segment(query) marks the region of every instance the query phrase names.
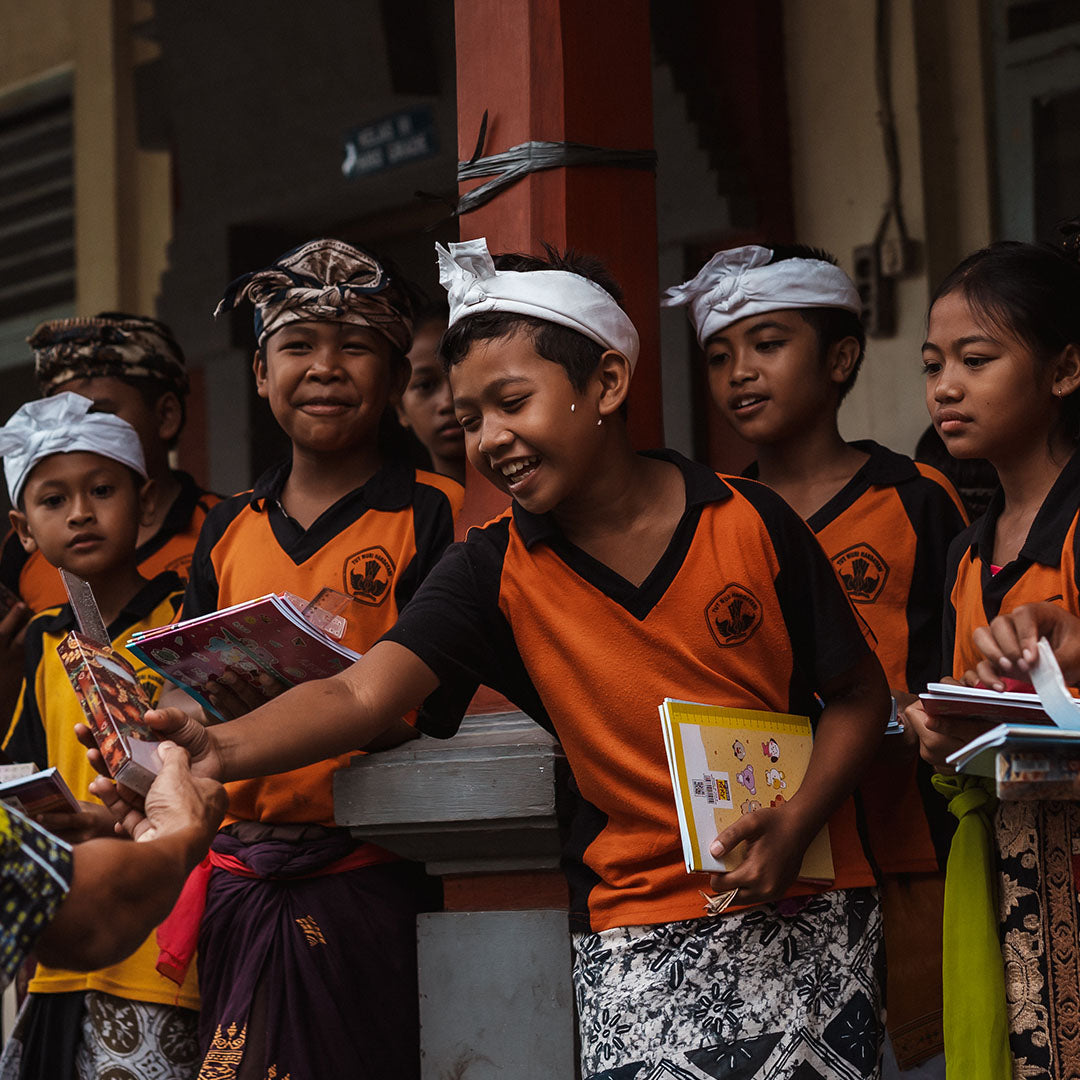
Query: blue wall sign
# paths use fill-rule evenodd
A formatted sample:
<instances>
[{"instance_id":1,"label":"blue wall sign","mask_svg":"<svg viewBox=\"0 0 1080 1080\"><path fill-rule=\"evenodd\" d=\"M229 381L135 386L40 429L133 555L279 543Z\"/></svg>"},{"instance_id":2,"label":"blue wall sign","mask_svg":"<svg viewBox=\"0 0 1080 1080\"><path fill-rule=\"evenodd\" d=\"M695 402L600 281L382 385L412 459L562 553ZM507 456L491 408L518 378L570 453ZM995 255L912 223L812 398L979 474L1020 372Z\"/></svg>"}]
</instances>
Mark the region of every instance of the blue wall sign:
<instances>
[{"instance_id":1,"label":"blue wall sign","mask_svg":"<svg viewBox=\"0 0 1080 1080\"><path fill-rule=\"evenodd\" d=\"M344 140L343 176L353 178L380 172L398 165L435 156L439 149L433 114L430 106L420 106L356 128L347 133Z\"/></svg>"}]
</instances>

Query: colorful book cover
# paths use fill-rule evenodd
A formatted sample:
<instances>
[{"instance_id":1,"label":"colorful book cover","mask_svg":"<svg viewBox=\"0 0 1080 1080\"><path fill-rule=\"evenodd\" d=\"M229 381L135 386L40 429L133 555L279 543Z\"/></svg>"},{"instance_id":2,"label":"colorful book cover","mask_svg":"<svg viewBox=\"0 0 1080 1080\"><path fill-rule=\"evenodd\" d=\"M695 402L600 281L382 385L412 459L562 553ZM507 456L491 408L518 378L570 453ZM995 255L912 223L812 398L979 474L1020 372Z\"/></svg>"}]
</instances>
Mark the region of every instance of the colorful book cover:
<instances>
[{"instance_id":1,"label":"colorful book cover","mask_svg":"<svg viewBox=\"0 0 1080 1080\"><path fill-rule=\"evenodd\" d=\"M208 700L207 685L230 671L257 685L261 674L268 674L289 686L337 674L359 658L359 654L329 637L304 617L291 600L284 595L271 594L217 612L136 634L125 645L148 665L190 693L207 711L224 720Z\"/></svg>"},{"instance_id":2,"label":"colorful book cover","mask_svg":"<svg viewBox=\"0 0 1080 1080\"><path fill-rule=\"evenodd\" d=\"M745 854L738 846L719 860L710 854L709 846L716 836L746 813L782 805L798 791L810 760L813 743L811 723L806 717L665 699L660 710L687 870L710 872L731 870L738 866ZM807 881L830 882L835 876L827 825L814 839L804 855L799 877Z\"/></svg>"},{"instance_id":3,"label":"colorful book cover","mask_svg":"<svg viewBox=\"0 0 1080 1080\"><path fill-rule=\"evenodd\" d=\"M99 646L73 630L58 644L57 651L111 776L141 794L146 794L161 765L155 750L160 737L143 723L143 717L151 704L133 669L124 657L111 648Z\"/></svg>"},{"instance_id":4,"label":"colorful book cover","mask_svg":"<svg viewBox=\"0 0 1080 1080\"><path fill-rule=\"evenodd\" d=\"M32 765L30 774L4 780L0 785L0 800L14 804L17 808L30 815L59 812L79 812L80 806L56 766L37 772Z\"/></svg>"}]
</instances>

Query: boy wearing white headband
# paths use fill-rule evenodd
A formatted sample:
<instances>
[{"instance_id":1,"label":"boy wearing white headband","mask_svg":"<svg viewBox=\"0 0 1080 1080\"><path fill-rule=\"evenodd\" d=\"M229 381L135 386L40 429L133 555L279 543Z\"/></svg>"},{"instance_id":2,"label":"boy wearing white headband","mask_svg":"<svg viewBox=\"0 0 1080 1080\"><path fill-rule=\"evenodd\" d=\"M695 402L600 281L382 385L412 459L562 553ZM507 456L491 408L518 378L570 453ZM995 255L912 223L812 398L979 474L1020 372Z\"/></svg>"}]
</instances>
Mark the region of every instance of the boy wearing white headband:
<instances>
[{"instance_id":1,"label":"boy wearing white headband","mask_svg":"<svg viewBox=\"0 0 1080 1080\"><path fill-rule=\"evenodd\" d=\"M153 717L193 752L197 771L229 778L285 767L367 742L405 710L428 698L418 724L433 735L450 736L478 683L496 688L561 740L574 773L576 802L564 858L571 894L584 1078L671 1074L705 1080L729 1057L746 1075L877 1076L880 999L874 971L881 930L871 871L859 848L848 792L881 737L888 711L886 683L827 561L801 522L771 491L749 480L722 478L668 450L638 455L631 446L623 413L639 342L614 283L593 259L490 255L482 239L438 251L451 314L443 349L470 462L514 499L512 508L450 549L388 633L342 676L295 688L245 717L207 730L166 709ZM656 706L667 696L815 716L818 738L806 783L786 804L744 816L717 844L747 846L742 865L711 882L735 901L721 918L705 917L700 879L686 874ZM838 878L826 889L795 881L804 848L828 820ZM300 730L288 717L310 717Z\"/></svg>"},{"instance_id":2,"label":"boy wearing white headband","mask_svg":"<svg viewBox=\"0 0 1080 1080\"><path fill-rule=\"evenodd\" d=\"M875 637L877 654L896 696L909 700L940 673L942 611L947 548L966 522L959 496L942 474L869 440L847 443L839 434L837 414L861 367L866 339L856 287L828 253L801 245L747 246L717 253L693 279L666 292L665 306L685 305L706 357L712 398L734 430L756 446L758 458L747 474L771 486L806 520L828 554L848 594ZM889 1028L897 1059L905 1069L941 1052L941 920L944 858L954 824L914 747L890 739L859 791L860 807L873 853L882 874L886 937L889 953Z\"/></svg>"},{"instance_id":3,"label":"boy wearing white headband","mask_svg":"<svg viewBox=\"0 0 1080 1080\"><path fill-rule=\"evenodd\" d=\"M148 480L142 445L135 428L117 415L93 411L95 403L80 394L63 392L22 406L0 430L0 449L12 504L11 523L24 550L89 581L114 644L134 666L152 701L158 698L163 680L122 647L132 633L175 622L182 598L182 580L172 571L163 571L149 581L140 574L137 548L140 526L153 519L153 485ZM157 945L152 934L128 960L88 974L38 965L25 1008L0 1065L5 1076L151 1075L188 1080L196 1071L193 1052L176 1054L176 1045L194 1046L198 1001L194 977L180 988L156 972ZM76 624L69 604L40 611L27 626L24 685L3 745L12 759L57 767L77 797L84 801L81 813L44 815L43 824L70 841L112 834L112 819L88 789L95 775L72 729L85 719L57 654L57 645ZM115 1040L112 1025L123 1022L131 1039Z\"/></svg>"}]
</instances>

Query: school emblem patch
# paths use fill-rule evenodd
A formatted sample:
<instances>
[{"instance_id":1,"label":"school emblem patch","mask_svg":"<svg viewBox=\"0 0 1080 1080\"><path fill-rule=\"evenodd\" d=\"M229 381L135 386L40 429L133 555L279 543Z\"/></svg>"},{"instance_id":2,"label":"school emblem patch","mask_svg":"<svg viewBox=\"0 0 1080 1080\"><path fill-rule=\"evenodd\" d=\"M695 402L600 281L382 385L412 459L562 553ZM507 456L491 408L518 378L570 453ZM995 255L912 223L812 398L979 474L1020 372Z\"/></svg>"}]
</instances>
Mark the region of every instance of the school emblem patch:
<instances>
[{"instance_id":1,"label":"school emblem patch","mask_svg":"<svg viewBox=\"0 0 1080 1080\"><path fill-rule=\"evenodd\" d=\"M704 611L709 629L716 643L723 648L741 644L750 638L762 623L762 605L750 590L731 582L714 597Z\"/></svg>"},{"instance_id":2,"label":"school emblem patch","mask_svg":"<svg viewBox=\"0 0 1080 1080\"><path fill-rule=\"evenodd\" d=\"M863 543L854 545L832 557L832 561L851 601L864 604L873 603L880 595L885 585L889 572L889 566L871 546Z\"/></svg>"},{"instance_id":3,"label":"school emblem patch","mask_svg":"<svg viewBox=\"0 0 1080 1080\"><path fill-rule=\"evenodd\" d=\"M363 603L375 606L381 605L387 598L396 567L388 552L381 546L374 546L353 554L346 559L343 570L344 584L344 591Z\"/></svg>"}]
</instances>

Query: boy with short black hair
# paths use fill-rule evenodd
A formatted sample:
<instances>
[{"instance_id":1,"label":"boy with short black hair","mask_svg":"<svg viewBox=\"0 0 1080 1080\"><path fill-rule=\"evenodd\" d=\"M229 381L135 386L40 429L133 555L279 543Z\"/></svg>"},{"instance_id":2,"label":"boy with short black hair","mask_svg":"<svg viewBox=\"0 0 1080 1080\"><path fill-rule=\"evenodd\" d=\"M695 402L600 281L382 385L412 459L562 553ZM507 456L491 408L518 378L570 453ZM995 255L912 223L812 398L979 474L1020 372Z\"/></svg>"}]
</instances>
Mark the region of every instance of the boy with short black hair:
<instances>
[{"instance_id":1,"label":"boy with short black hair","mask_svg":"<svg viewBox=\"0 0 1080 1080\"><path fill-rule=\"evenodd\" d=\"M849 597L875 637L877 654L896 696L908 699L939 676L947 546L967 521L959 497L943 474L868 440L848 443L839 434L837 414L863 363L866 340L856 287L828 252L801 245L749 246L717 253L692 280L667 291L665 305L685 305L706 357L712 398L735 431L757 447L758 459L747 473L774 488L806 520L832 561ZM941 1052L941 912L944 862L953 821L931 786L929 769L919 763L916 747L889 739L859 792L859 810L883 883L886 941L891 947L889 973L889 1027L898 1060L907 1067Z\"/></svg>"},{"instance_id":2,"label":"boy with short black hair","mask_svg":"<svg viewBox=\"0 0 1080 1080\"><path fill-rule=\"evenodd\" d=\"M148 581L140 572L137 551L139 527L153 518L153 483L148 481L141 441L135 429L119 416L94 412L91 400L66 391L22 406L0 431L0 445L12 504L11 523L25 551L85 579L92 587L114 646L131 662L152 703L158 699L163 679L122 647L131 634L175 621L182 597L182 584L175 573L165 570ZM197 1071L194 1048L198 1002L194 976L179 987L156 972L157 944L152 934L128 960L89 974L39 966L30 984L30 995L0 1067L3 1074L27 1078L150 1074L173 1080L191 1080ZM75 795L86 801L94 774L72 728L85 719L56 648L76 623L69 604L41 611L29 624L26 637L26 676L15 714L4 740L4 749L13 759L58 767ZM84 803L81 813L45 815L43 823L71 841L111 833L111 818L96 800ZM126 1033L116 1038L118 1024Z\"/></svg>"},{"instance_id":3,"label":"boy with short black hair","mask_svg":"<svg viewBox=\"0 0 1080 1080\"><path fill-rule=\"evenodd\" d=\"M326 585L354 597L343 643L362 653L384 633L453 538L453 520L464 495L459 483L388 457L379 439L384 419L407 378L415 291L385 260L338 240L321 239L304 244L229 286L218 313L247 300L254 305L257 348L253 364L256 388L291 441L290 459L259 478L251 490L227 499L210 512L196 548L183 607L186 619L284 589L310 600ZM361 744L357 743L303 769L275 770L229 786L230 811L210 853L213 866L199 936L202 1018L200 1038L207 1073L240 1055L242 1075L396 1077L419 1076L415 917L431 900L420 869L335 825L332 776ZM226 714L245 710L244 702L228 702ZM240 1047L231 1031L245 1033Z\"/></svg>"},{"instance_id":4,"label":"boy with short black hair","mask_svg":"<svg viewBox=\"0 0 1080 1080\"><path fill-rule=\"evenodd\" d=\"M365 741L427 697L420 726L448 737L477 684L493 686L562 740L580 796L564 855L572 896L583 1077L669 1073L705 1080L729 1057L747 1076L787 1074L875 1077L878 1062L880 921L871 870L862 856L848 794L880 740L889 708L885 681L827 561L803 523L767 488L750 480L724 478L669 451L639 456L631 447L623 411L639 344L636 330L613 296L574 260L492 259L482 239L439 251L452 314L443 347L471 463L515 500L511 509L451 548L383 639L341 676L295 688L247 716L207 730L173 710L153 718L193 752L197 771L231 777L285 767ZM657 705L668 696L815 716L817 741L805 782L786 804L747 815L715 841L714 852L746 843L746 859L712 882L736 900L720 920L705 919L698 880L685 872ZM837 876L830 889L794 883L804 849L828 821ZM736 624L726 616L737 598L751 615ZM298 713L311 717L301 734L284 720Z\"/></svg>"},{"instance_id":5,"label":"boy with short black hair","mask_svg":"<svg viewBox=\"0 0 1080 1080\"><path fill-rule=\"evenodd\" d=\"M68 390L93 400L96 411L117 414L134 426L141 439L148 474L156 489L154 517L140 528L138 553L141 572L149 578L164 570L173 570L185 581L193 549L207 512L220 498L202 489L188 473L169 467L169 451L175 447L185 422L189 382L184 355L170 328L155 318L105 311L95 316L53 320L41 323L27 340L34 352L35 376L43 398ZM65 596L58 576L37 553L27 554L14 536L8 538L0 555L0 581L19 594L33 613L64 602Z\"/></svg>"}]
</instances>

